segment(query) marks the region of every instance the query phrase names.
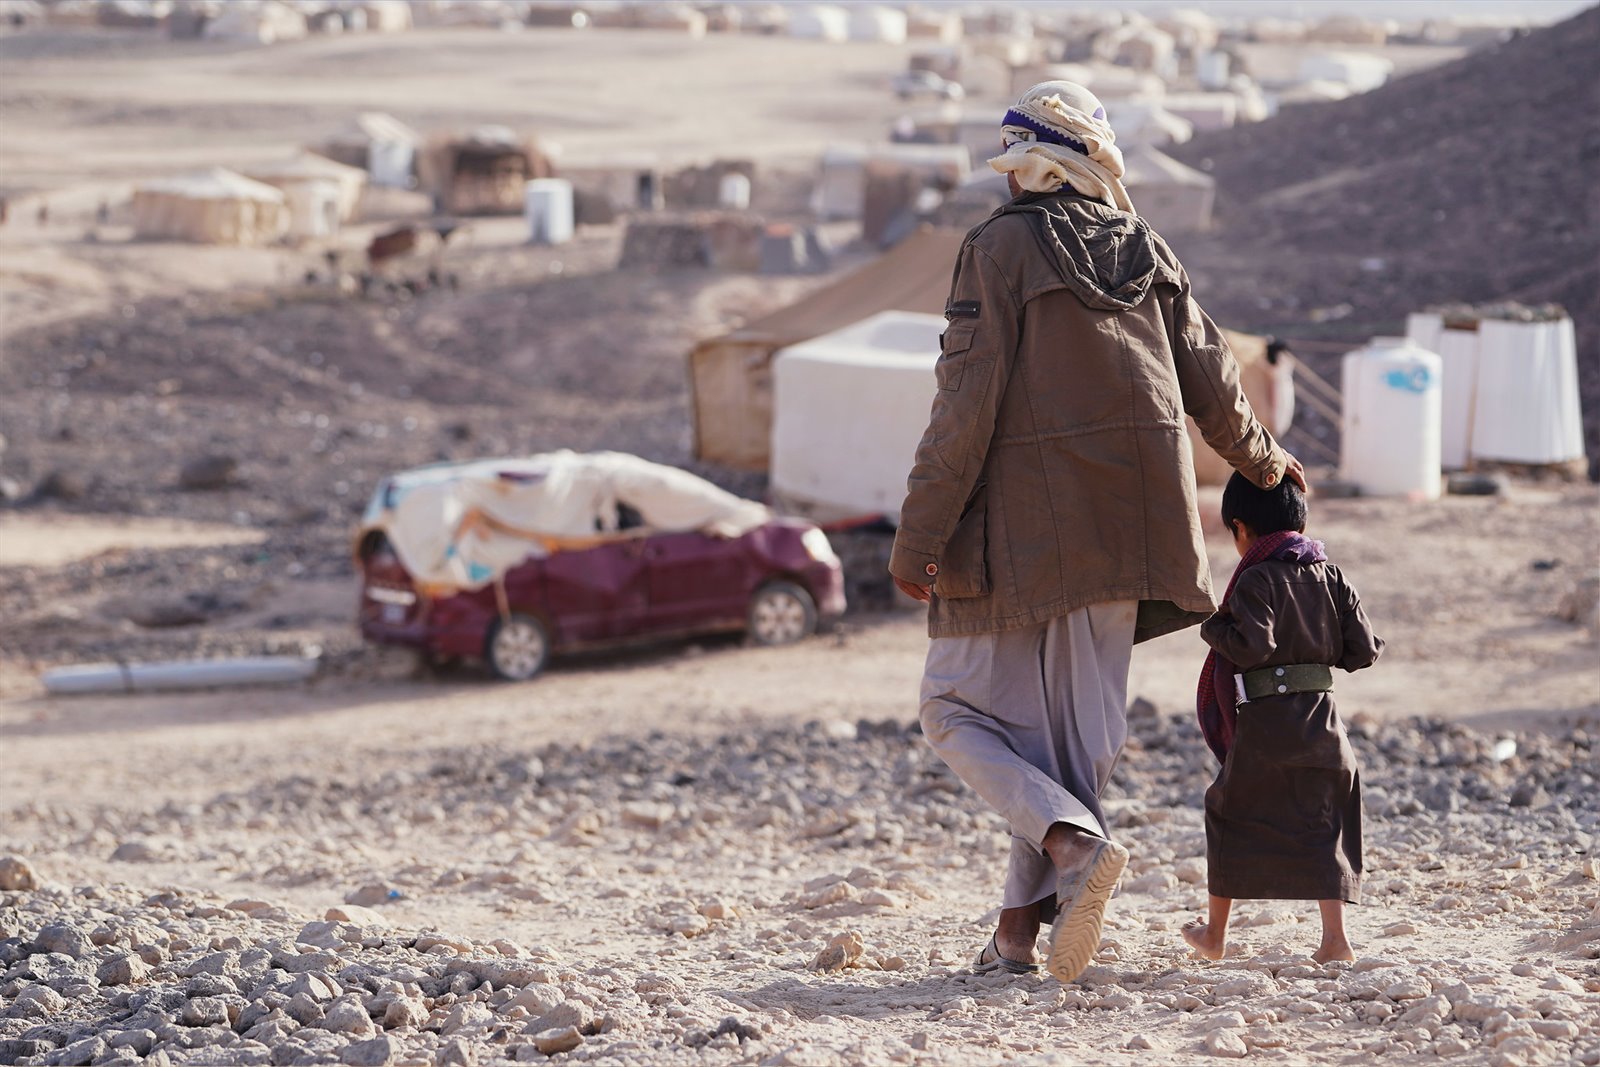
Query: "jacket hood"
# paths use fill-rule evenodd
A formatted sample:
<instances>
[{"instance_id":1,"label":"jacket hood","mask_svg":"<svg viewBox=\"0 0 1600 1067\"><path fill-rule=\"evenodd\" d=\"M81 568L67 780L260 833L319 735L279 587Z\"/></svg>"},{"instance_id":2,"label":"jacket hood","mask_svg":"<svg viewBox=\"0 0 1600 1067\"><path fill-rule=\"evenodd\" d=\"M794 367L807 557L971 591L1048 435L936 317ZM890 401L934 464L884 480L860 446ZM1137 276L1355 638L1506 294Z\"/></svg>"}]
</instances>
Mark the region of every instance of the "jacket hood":
<instances>
[{"instance_id":1,"label":"jacket hood","mask_svg":"<svg viewBox=\"0 0 1600 1067\"><path fill-rule=\"evenodd\" d=\"M1090 307L1112 311L1130 310L1144 299L1157 273L1158 262L1153 235L1147 223L1136 216L1117 211L1071 191L1044 194L1026 193L998 209L997 214L1024 214L1047 260L1054 262L1063 283Z\"/></svg>"}]
</instances>

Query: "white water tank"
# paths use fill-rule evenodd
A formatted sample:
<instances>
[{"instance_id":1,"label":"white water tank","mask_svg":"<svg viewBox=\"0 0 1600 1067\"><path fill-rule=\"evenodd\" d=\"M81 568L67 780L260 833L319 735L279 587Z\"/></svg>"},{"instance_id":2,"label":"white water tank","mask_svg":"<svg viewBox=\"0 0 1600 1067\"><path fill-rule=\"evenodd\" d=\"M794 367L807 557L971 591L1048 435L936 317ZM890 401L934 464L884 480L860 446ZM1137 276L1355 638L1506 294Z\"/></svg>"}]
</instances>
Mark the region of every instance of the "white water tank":
<instances>
[{"instance_id":1,"label":"white water tank","mask_svg":"<svg viewBox=\"0 0 1600 1067\"><path fill-rule=\"evenodd\" d=\"M1416 345L1405 338L1378 337L1363 348L1347 354L1342 362L1343 424L1340 476L1366 495L1436 499L1441 491L1442 362L1439 356Z\"/></svg>"},{"instance_id":2,"label":"white water tank","mask_svg":"<svg viewBox=\"0 0 1600 1067\"><path fill-rule=\"evenodd\" d=\"M1551 320L1526 322L1484 318L1478 328L1478 376L1474 409L1472 449L1475 458L1538 465L1568 462L1584 455L1574 327L1570 317Z\"/></svg>"},{"instance_id":3,"label":"white water tank","mask_svg":"<svg viewBox=\"0 0 1600 1067\"><path fill-rule=\"evenodd\" d=\"M751 197L751 183L749 177L740 173L726 173L719 179L718 196L719 207L728 210L748 210Z\"/></svg>"},{"instance_id":4,"label":"white water tank","mask_svg":"<svg viewBox=\"0 0 1600 1067\"><path fill-rule=\"evenodd\" d=\"M528 227L528 239L531 243L552 245L565 243L572 238L575 226L574 198L572 184L565 179L544 178L527 181L525 188L525 217Z\"/></svg>"}]
</instances>

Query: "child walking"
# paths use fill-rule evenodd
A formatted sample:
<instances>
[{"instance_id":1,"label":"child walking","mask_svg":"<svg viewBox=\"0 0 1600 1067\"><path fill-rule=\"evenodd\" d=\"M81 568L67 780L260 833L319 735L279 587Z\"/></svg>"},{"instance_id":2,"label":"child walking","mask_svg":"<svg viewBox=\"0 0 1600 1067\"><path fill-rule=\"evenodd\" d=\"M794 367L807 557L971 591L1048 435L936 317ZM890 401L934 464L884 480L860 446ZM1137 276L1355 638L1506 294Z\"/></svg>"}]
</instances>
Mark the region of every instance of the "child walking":
<instances>
[{"instance_id":1,"label":"child walking","mask_svg":"<svg viewBox=\"0 0 1600 1067\"><path fill-rule=\"evenodd\" d=\"M1304 536L1308 511L1304 493L1289 480L1264 491L1235 473L1224 490L1221 511L1241 558L1218 612L1201 626L1201 635L1211 648L1201 675L1198 708L1203 734L1223 766L1205 796L1210 916L1185 925L1183 938L1203 959L1223 958L1230 910L1234 899L1317 900L1321 911L1322 939L1314 958L1319 962L1354 959L1344 928L1344 902L1358 903L1362 868L1360 782L1352 751L1334 705L1332 667L1354 672L1376 662L1385 643L1375 635L1355 591L1326 556L1322 543Z\"/></svg>"}]
</instances>

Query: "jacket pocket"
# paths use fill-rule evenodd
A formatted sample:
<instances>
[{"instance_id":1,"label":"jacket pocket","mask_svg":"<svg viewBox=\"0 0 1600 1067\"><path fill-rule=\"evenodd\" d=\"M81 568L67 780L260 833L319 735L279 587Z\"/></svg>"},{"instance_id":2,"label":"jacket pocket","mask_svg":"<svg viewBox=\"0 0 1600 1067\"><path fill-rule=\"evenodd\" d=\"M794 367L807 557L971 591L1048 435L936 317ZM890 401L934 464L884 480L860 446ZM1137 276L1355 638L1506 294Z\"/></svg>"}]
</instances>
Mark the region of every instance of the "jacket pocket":
<instances>
[{"instance_id":1,"label":"jacket pocket","mask_svg":"<svg viewBox=\"0 0 1600 1067\"><path fill-rule=\"evenodd\" d=\"M976 331L975 324L957 323L949 326L941 336L941 356L936 365L936 376L939 390L955 390L959 388Z\"/></svg>"},{"instance_id":2,"label":"jacket pocket","mask_svg":"<svg viewBox=\"0 0 1600 1067\"><path fill-rule=\"evenodd\" d=\"M958 523L941 557L940 571L935 584L935 593L946 599L961 599L988 596L992 590L986 554L987 485L979 486Z\"/></svg>"}]
</instances>

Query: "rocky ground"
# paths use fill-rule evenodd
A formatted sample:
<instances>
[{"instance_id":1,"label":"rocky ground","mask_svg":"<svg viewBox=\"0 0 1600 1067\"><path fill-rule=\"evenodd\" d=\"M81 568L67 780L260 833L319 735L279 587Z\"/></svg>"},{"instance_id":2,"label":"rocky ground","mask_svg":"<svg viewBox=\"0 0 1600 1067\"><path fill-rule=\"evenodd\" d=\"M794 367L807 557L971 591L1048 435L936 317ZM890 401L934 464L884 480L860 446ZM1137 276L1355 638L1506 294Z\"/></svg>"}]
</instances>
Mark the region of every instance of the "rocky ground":
<instances>
[{"instance_id":1,"label":"rocky ground","mask_svg":"<svg viewBox=\"0 0 1600 1067\"><path fill-rule=\"evenodd\" d=\"M1379 1055L1461 1064L1600 1064L1600 811L1593 727L1493 736L1434 721L1353 724L1369 813L1365 904L1352 913L1357 963L1313 964L1314 908L1286 902L1242 903L1230 957L1218 964L1190 960L1176 931L1205 900L1200 794L1213 768L1191 720L1135 703L1132 739L1110 793L1114 825L1134 857L1111 911L1097 963L1077 982L965 973L993 917L986 908L1007 843L1001 827L901 722L823 721L714 736L607 739L586 745L436 747L368 774L282 776L191 803L169 803L152 787L143 804L92 809L27 803L6 814L0 897L0 1059L20 1063L354 1064L578 1061L604 1063L1187 1063L1202 1055L1290 1062L1358 1062ZM464 901L478 917L452 929L418 919ZM308 886L355 901L307 913ZM71 841L65 854L36 854L30 841ZM374 846L387 838L405 842L399 855Z\"/></svg>"}]
</instances>

